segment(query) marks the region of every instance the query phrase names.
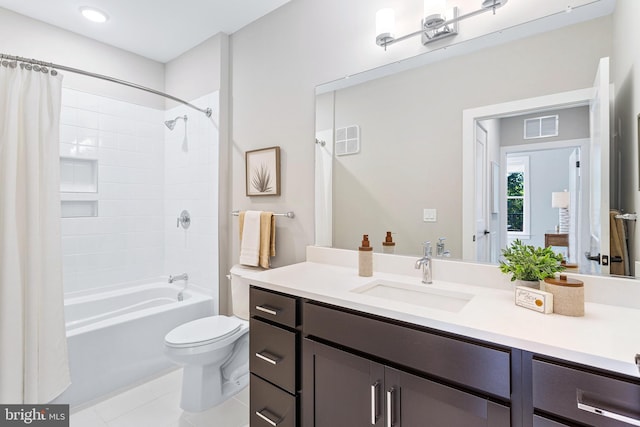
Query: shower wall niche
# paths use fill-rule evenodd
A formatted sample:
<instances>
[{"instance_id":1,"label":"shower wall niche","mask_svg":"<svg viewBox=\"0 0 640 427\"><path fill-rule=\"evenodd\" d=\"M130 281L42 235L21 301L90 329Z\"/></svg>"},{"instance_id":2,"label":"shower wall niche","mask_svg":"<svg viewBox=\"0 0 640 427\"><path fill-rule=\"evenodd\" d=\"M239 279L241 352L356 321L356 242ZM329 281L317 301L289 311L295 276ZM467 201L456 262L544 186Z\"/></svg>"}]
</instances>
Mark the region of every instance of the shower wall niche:
<instances>
[{"instance_id":1,"label":"shower wall niche","mask_svg":"<svg viewBox=\"0 0 640 427\"><path fill-rule=\"evenodd\" d=\"M204 114L191 110L182 112L190 115L188 140L189 152L181 152L183 129L177 129L171 135L164 125L165 115L178 110L174 109L167 112L65 88L63 92L60 132L62 233L64 287L66 293L106 287L134 281L142 281L190 270L190 277L215 277L217 282L217 130ZM185 236L173 234L177 216L182 209L190 209L195 224ZM193 171L183 176L174 168L181 168ZM209 290L217 295L217 285ZM182 207L176 213L173 205ZM177 145L177 153L173 151L173 145ZM209 105L217 111L217 105Z\"/></svg>"}]
</instances>

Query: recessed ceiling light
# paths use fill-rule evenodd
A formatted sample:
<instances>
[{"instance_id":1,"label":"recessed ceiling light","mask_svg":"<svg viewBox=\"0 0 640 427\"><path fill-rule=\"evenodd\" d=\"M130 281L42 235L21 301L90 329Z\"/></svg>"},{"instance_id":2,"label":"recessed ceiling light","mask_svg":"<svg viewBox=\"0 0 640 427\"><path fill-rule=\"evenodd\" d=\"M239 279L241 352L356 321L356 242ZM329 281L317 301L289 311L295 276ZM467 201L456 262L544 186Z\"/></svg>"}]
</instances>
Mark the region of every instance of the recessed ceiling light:
<instances>
[{"instance_id":1,"label":"recessed ceiling light","mask_svg":"<svg viewBox=\"0 0 640 427\"><path fill-rule=\"evenodd\" d=\"M93 22L100 23L104 23L109 19L106 13L98 9L91 7L80 7L80 11L83 16L87 19Z\"/></svg>"}]
</instances>

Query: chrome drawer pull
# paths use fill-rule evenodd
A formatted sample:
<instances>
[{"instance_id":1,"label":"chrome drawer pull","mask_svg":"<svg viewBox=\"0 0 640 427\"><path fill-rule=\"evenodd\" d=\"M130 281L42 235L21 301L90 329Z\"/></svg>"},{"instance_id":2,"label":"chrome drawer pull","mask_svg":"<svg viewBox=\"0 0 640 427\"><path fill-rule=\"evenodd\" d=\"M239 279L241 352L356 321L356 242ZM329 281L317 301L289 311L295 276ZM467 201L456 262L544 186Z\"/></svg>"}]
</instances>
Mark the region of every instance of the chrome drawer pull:
<instances>
[{"instance_id":1,"label":"chrome drawer pull","mask_svg":"<svg viewBox=\"0 0 640 427\"><path fill-rule=\"evenodd\" d=\"M606 410L602 409L589 405L583 403L578 400L577 405L578 409L612 419L635 426L640 426L640 420L629 417Z\"/></svg>"},{"instance_id":2,"label":"chrome drawer pull","mask_svg":"<svg viewBox=\"0 0 640 427\"><path fill-rule=\"evenodd\" d=\"M255 356L273 365L275 365L281 361L281 358L274 358L266 356L263 352L259 352L255 353Z\"/></svg>"},{"instance_id":3,"label":"chrome drawer pull","mask_svg":"<svg viewBox=\"0 0 640 427\"><path fill-rule=\"evenodd\" d=\"M376 384L371 385L371 424L374 425L376 424L378 418L377 415L377 391L379 386L379 382L374 383Z\"/></svg>"},{"instance_id":4,"label":"chrome drawer pull","mask_svg":"<svg viewBox=\"0 0 640 427\"><path fill-rule=\"evenodd\" d=\"M386 395L387 405L387 427L393 427L394 420L393 419L393 394L395 389L391 387L391 389L387 391Z\"/></svg>"},{"instance_id":5,"label":"chrome drawer pull","mask_svg":"<svg viewBox=\"0 0 640 427\"><path fill-rule=\"evenodd\" d=\"M276 421L274 421L265 415L262 414L262 413L265 409L260 410L262 411L256 411L255 414L263 420L270 424L271 426L276 427L282 420L283 419L279 419Z\"/></svg>"},{"instance_id":6,"label":"chrome drawer pull","mask_svg":"<svg viewBox=\"0 0 640 427\"><path fill-rule=\"evenodd\" d=\"M275 316L277 315L279 310L270 308L261 305L257 305L255 306L256 310Z\"/></svg>"}]
</instances>

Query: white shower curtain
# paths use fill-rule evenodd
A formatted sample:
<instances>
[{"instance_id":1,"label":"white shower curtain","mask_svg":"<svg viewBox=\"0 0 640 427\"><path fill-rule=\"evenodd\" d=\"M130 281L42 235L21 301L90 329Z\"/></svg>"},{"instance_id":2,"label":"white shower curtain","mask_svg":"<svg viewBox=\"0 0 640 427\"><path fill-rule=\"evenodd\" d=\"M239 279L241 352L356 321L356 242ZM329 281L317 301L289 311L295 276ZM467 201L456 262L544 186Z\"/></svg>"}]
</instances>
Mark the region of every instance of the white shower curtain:
<instances>
[{"instance_id":1,"label":"white shower curtain","mask_svg":"<svg viewBox=\"0 0 640 427\"><path fill-rule=\"evenodd\" d=\"M59 176L59 125L62 76L12 66L4 60L0 68L0 402L4 404L19 403L47 403L63 391L70 383L64 319L61 255Z\"/></svg>"}]
</instances>

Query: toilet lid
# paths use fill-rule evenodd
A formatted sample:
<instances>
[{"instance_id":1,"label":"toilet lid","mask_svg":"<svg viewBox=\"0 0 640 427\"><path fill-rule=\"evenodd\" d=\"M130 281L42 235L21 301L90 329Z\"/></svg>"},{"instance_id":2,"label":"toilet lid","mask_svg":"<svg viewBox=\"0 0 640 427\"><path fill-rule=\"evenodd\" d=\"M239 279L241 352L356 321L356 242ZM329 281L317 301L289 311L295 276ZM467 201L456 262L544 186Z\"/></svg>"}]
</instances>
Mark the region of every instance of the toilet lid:
<instances>
[{"instance_id":1,"label":"toilet lid","mask_svg":"<svg viewBox=\"0 0 640 427\"><path fill-rule=\"evenodd\" d=\"M169 345L175 347L179 347L203 345L215 342L234 334L240 330L242 324L240 320L234 317L220 316L211 316L188 322L175 328L166 335L165 342Z\"/></svg>"}]
</instances>

